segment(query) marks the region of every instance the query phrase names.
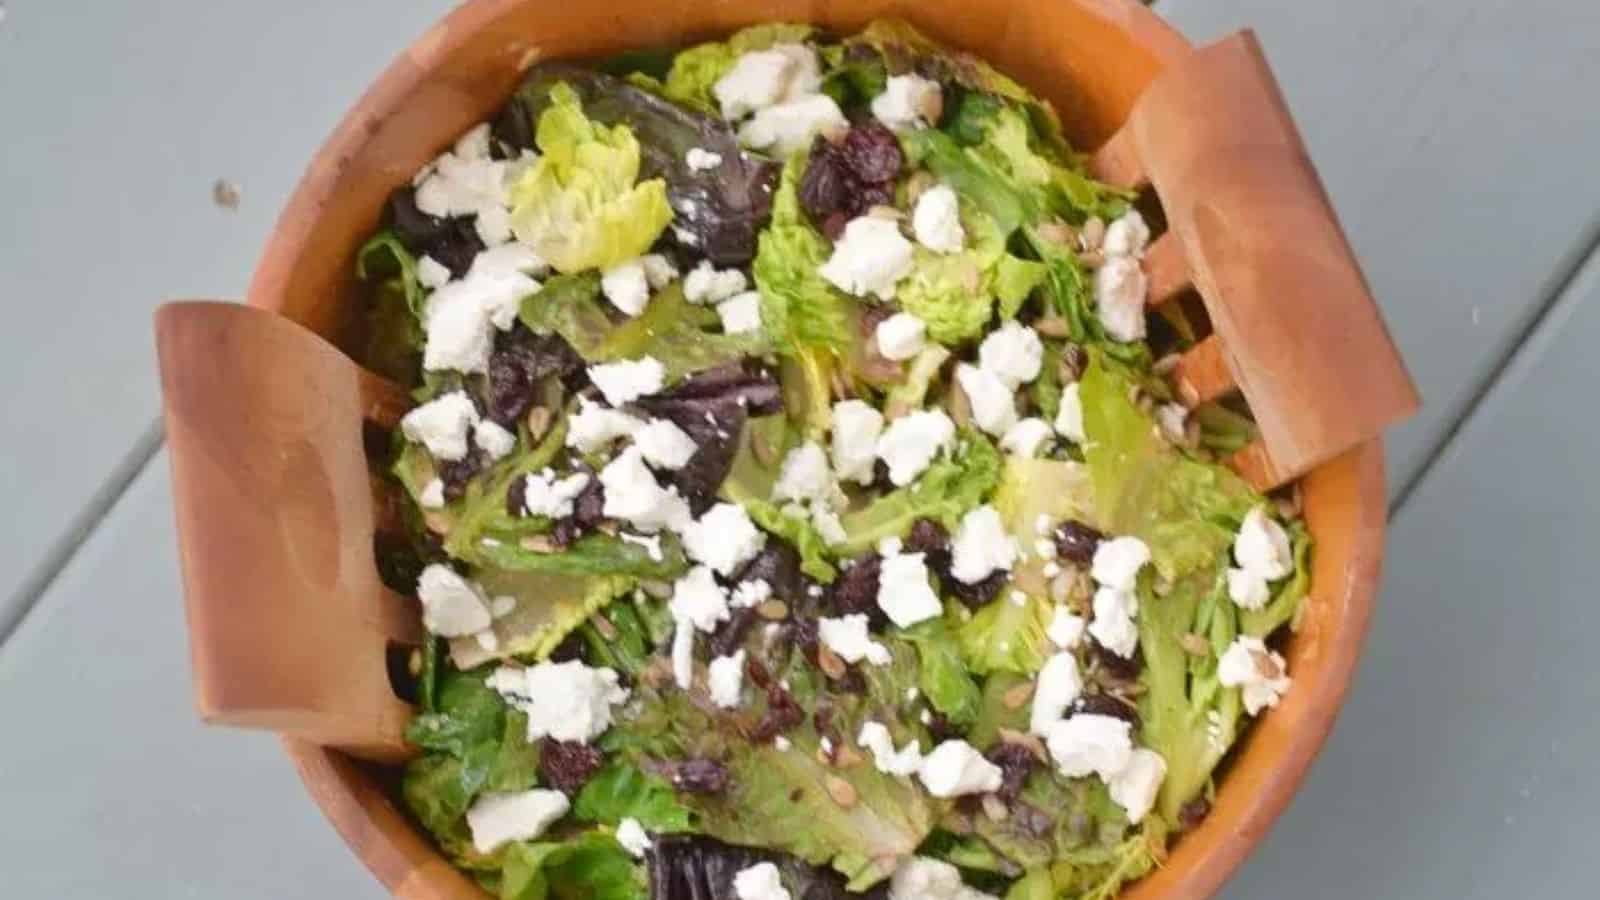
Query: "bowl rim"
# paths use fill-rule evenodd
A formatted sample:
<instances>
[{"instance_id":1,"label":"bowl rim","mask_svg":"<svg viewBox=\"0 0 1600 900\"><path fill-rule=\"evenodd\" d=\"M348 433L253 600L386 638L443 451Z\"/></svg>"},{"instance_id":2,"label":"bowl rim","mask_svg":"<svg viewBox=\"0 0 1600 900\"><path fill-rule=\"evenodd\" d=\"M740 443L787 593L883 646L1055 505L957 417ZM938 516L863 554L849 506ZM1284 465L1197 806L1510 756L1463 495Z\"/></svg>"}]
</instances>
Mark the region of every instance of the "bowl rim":
<instances>
[{"instance_id":1,"label":"bowl rim","mask_svg":"<svg viewBox=\"0 0 1600 900\"><path fill-rule=\"evenodd\" d=\"M1159 897L1201 898L1213 895L1241 865L1289 803L1327 737L1351 685L1376 598L1387 513L1382 438L1374 438L1305 475L1304 484L1324 483L1344 497L1350 535L1345 568L1335 572L1337 589L1320 583L1329 573L1318 572L1318 597L1325 591L1342 606L1336 631L1319 642L1317 653L1323 658L1315 684L1295 684L1309 695L1272 767L1258 774L1253 795L1231 812L1226 832L1211 831L1209 845L1181 869L1164 866L1123 890L1122 900L1155 900ZM354 158L379 124L431 75L434 63L460 47L475 31L530 0L473 0L452 10L396 56L339 122L311 160L279 216L248 286L248 304L281 313L286 306L290 269L307 249L322 211L335 199L345 163ZM283 745L313 800L363 864L397 897L439 897L429 885L455 871L404 816L359 762L328 748L286 738ZM1156 13L1134 0L1060 0L1115 23L1164 66L1193 50L1188 41ZM456 876L464 892L450 891L448 896L481 896L467 879ZM1258 732L1272 717L1266 716L1251 729Z\"/></svg>"}]
</instances>

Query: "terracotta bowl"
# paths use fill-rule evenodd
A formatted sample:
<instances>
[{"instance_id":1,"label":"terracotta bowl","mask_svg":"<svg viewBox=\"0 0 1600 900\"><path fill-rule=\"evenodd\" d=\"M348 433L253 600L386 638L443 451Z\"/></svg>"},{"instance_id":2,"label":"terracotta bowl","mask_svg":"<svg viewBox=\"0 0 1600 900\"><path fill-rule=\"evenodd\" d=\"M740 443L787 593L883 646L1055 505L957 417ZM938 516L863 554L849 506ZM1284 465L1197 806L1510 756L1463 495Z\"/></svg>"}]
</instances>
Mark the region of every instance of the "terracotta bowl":
<instances>
[{"instance_id":1,"label":"terracotta bowl","mask_svg":"<svg viewBox=\"0 0 1600 900\"><path fill-rule=\"evenodd\" d=\"M571 5L537 0L477 0L452 13L400 56L350 112L311 164L278 223L250 287L248 303L278 312L338 342L358 305L351 271L353 252L377 225L386 196L468 127L485 118L506 99L521 70L538 59L590 55L718 36L751 23L779 20L807 21L849 32L882 15L906 18L938 39L983 55L1054 103L1075 146L1092 150L1116 130L1151 77L1191 51L1188 42L1134 0L745 0L612 0ZM1317 468L1302 481L1307 519L1315 540L1314 589L1302 626L1286 646L1295 684L1282 703L1258 722L1228 764L1213 811L1200 827L1177 842L1164 866L1126 892L1128 900L1208 897L1235 870L1289 800L1326 736L1345 694L1374 602L1385 522L1385 496L1381 444L1375 439ZM392 792L393 779L380 769L318 746L289 741L285 745L312 796L357 855L396 896L407 898L482 898L483 892L452 869L401 811Z\"/></svg>"}]
</instances>

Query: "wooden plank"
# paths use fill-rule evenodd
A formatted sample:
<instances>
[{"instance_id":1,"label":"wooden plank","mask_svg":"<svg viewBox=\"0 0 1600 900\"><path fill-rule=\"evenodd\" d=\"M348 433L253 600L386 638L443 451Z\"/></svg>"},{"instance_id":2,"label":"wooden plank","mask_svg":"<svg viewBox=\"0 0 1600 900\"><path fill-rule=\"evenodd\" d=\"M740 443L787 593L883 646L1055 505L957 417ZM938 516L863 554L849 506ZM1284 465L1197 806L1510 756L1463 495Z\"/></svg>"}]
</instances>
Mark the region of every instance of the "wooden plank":
<instances>
[{"instance_id":1,"label":"wooden plank","mask_svg":"<svg viewBox=\"0 0 1600 900\"><path fill-rule=\"evenodd\" d=\"M1577 0L1351 0L1285 3L1280 0L1163 0L1155 7L1196 42L1208 41L1239 27L1255 27L1335 205L1425 400L1420 416L1391 434L1391 491L1414 477L1537 312L1543 299L1600 233L1600 117L1578 113L1591 105L1585 86L1600 80L1600 7Z\"/></svg>"}]
</instances>

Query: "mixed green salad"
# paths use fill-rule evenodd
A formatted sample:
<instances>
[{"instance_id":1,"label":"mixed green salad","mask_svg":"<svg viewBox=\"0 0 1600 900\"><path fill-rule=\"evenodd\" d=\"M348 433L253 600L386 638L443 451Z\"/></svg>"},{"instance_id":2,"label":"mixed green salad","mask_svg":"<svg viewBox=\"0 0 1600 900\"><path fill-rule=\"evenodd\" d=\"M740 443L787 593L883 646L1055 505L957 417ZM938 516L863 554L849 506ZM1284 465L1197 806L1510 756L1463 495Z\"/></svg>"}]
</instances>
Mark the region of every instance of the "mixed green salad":
<instances>
[{"instance_id":1,"label":"mixed green salad","mask_svg":"<svg viewBox=\"0 0 1600 900\"><path fill-rule=\"evenodd\" d=\"M1107 898L1162 863L1170 841L1206 817L1218 768L1249 722L1290 688L1284 660L1266 642L1293 622L1307 594L1309 542L1291 496L1261 497L1218 461L1254 438L1244 410L1179 404L1161 373L1204 326L1177 309L1146 317L1142 257L1152 233L1133 196L1089 179L1047 104L982 61L934 44L901 22L880 22L844 39L803 25L769 24L678 51L630 53L590 65L537 64L493 121L472 129L391 197L384 227L360 251L356 272L371 288L361 341L366 365L413 388L418 405L376 454L407 496L408 540L379 542L380 568L394 586L418 597L428 636L406 679L420 710L407 735L419 751L400 782L405 805L456 865L502 900L887 897L896 900Z\"/></svg>"}]
</instances>

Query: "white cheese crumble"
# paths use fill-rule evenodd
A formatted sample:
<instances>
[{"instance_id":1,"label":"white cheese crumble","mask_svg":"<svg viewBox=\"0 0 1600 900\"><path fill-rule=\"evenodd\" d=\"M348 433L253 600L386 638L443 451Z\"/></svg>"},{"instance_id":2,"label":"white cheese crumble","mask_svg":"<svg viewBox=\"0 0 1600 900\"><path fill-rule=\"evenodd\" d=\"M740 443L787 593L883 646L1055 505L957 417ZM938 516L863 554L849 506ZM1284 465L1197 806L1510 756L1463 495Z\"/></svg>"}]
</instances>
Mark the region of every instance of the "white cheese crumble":
<instances>
[{"instance_id":1,"label":"white cheese crumble","mask_svg":"<svg viewBox=\"0 0 1600 900\"><path fill-rule=\"evenodd\" d=\"M591 475L581 472L557 479L552 471L547 470L540 473L529 473L524 480L524 510L526 515L547 517L551 519L561 519L573 514L575 500L589 484Z\"/></svg>"},{"instance_id":2,"label":"white cheese crumble","mask_svg":"<svg viewBox=\"0 0 1600 900\"><path fill-rule=\"evenodd\" d=\"M731 68L712 85L712 93L719 104L724 118L735 121L759 109L774 104L784 95L795 67L794 60L784 53L769 49L741 54Z\"/></svg>"},{"instance_id":3,"label":"white cheese crumble","mask_svg":"<svg viewBox=\"0 0 1600 900\"><path fill-rule=\"evenodd\" d=\"M692 687L693 673L693 652L696 629L692 621L678 617L675 621L675 631L671 651L671 660L675 683L681 690L688 690Z\"/></svg>"},{"instance_id":4,"label":"white cheese crumble","mask_svg":"<svg viewBox=\"0 0 1600 900\"><path fill-rule=\"evenodd\" d=\"M740 582L733 590L730 597L730 606L737 608L748 608L757 606L764 602L772 596L772 586L766 581L757 577Z\"/></svg>"},{"instance_id":5,"label":"white cheese crumble","mask_svg":"<svg viewBox=\"0 0 1600 900\"><path fill-rule=\"evenodd\" d=\"M914 739L901 749L896 751L890 731L880 722L870 720L863 722L857 737L857 744L871 753L876 768L883 773L900 776L910 776L917 773L922 763L919 741Z\"/></svg>"},{"instance_id":6,"label":"white cheese crumble","mask_svg":"<svg viewBox=\"0 0 1600 900\"><path fill-rule=\"evenodd\" d=\"M1122 719L1107 715L1080 713L1051 725L1046 742L1052 758L1062 774L1068 777L1080 777L1095 774L1107 782L1128 767L1133 750L1130 724Z\"/></svg>"},{"instance_id":7,"label":"white cheese crumble","mask_svg":"<svg viewBox=\"0 0 1600 900\"><path fill-rule=\"evenodd\" d=\"M548 269L548 265L529 247L520 243L509 243L484 250L475 256L469 270L469 275L541 274Z\"/></svg>"},{"instance_id":8,"label":"white cheese crumble","mask_svg":"<svg viewBox=\"0 0 1600 900\"><path fill-rule=\"evenodd\" d=\"M726 591L715 581L712 569L701 564L692 568L675 582L670 608L675 620L691 624L698 630L709 633L715 629L719 623L727 620L730 616Z\"/></svg>"},{"instance_id":9,"label":"white cheese crumble","mask_svg":"<svg viewBox=\"0 0 1600 900\"><path fill-rule=\"evenodd\" d=\"M869 484L874 480L877 442L883 431L884 419L883 414L867 402L852 399L835 403L832 408L831 445L833 467L839 479L855 481L863 485Z\"/></svg>"},{"instance_id":10,"label":"white cheese crumble","mask_svg":"<svg viewBox=\"0 0 1600 900\"><path fill-rule=\"evenodd\" d=\"M1291 685L1284 657L1268 648L1258 637L1239 636L1219 658L1218 677L1223 686L1241 688L1245 710L1252 716L1267 708L1274 707Z\"/></svg>"},{"instance_id":11,"label":"white cheese crumble","mask_svg":"<svg viewBox=\"0 0 1600 900\"><path fill-rule=\"evenodd\" d=\"M743 649L731 655L719 656L711 661L708 672L708 683L710 695L714 704L720 707L729 709L736 708L740 701L746 653Z\"/></svg>"},{"instance_id":12,"label":"white cheese crumble","mask_svg":"<svg viewBox=\"0 0 1600 900\"><path fill-rule=\"evenodd\" d=\"M733 296L717 305L716 309L725 334L743 334L759 331L762 326L762 320L760 302L761 296L758 291L744 291Z\"/></svg>"},{"instance_id":13,"label":"white cheese crumble","mask_svg":"<svg viewBox=\"0 0 1600 900\"><path fill-rule=\"evenodd\" d=\"M875 295L883 299L891 299L896 283L910 273L913 267L913 246L900 232L898 224L892 220L866 215L851 220L834 246L832 256L817 270L825 279L841 290L854 296Z\"/></svg>"},{"instance_id":14,"label":"white cheese crumble","mask_svg":"<svg viewBox=\"0 0 1600 900\"><path fill-rule=\"evenodd\" d=\"M661 539L659 535L646 536L633 534L626 532L618 532L618 537L626 543L633 544L644 548L648 556L653 560L659 562L664 559Z\"/></svg>"},{"instance_id":15,"label":"white cheese crumble","mask_svg":"<svg viewBox=\"0 0 1600 900\"><path fill-rule=\"evenodd\" d=\"M649 355L638 359L591 365L588 369L590 380L600 391L608 403L614 407L623 405L640 397L650 395L660 391L665 384L665 369L661 362Z\"/></svg>"},{"instance_id":16,"label":"white cheese crumble","mask_svg":"<svg viewBox=\"0 0 1600 900\"><path fill-rule=\"evenodd\" d=\"M1091 566L1091 575L1097 584L1121 591L1131 591L1135 588L1139 571L1151 560L1151 552L1147 544L1139 538L1131 536L1121 536L1101 542L1095 552Z\"/></svg>"},{"instance_id":17,"label":"white cheese crumble","mask_svg":"<svg viewBox=\"0 0 1600 900\"><path fill-rule=\"evenodd\" d=\"M737 269L717 270L709 260L702 260L684 279L684 298L694 304L716 304L746 291L748 284L745 274Z\"/></svg>"},{"instance_id":18,"label":"white cheese crumble","mask_svg":"<svg viewBox=\"0 0 1600 900\"><path fill-rule=\"evenodd\" d=\"M1003 436L1017 420L1014 392L1000 376L989 370L961 362L956 369L955 378L967 397L971 408L973 422L986 432L996 436Z\"/></svg>"},{"instance_id":19,"label":"white cheese crumble","mask_svg":"<svg viewBox=\"0 0 1600 900\"><path fill-rule=\"evenodd\" d=\"M952 739L940 743L924 758L917 775L932 796L942 798L997 791L1002 784L1003 773L1000 767L989 761L975 748L964 740Z\"/></svg>"},{"instance_id":20,"label":"white cheese crumble","mask_svg":"<svg viewBox=\"0 0 1600 900\"><path fill-rule=\"evenodd\" d=\"M889 76L884 91L874 98L871 104L871 112L877 119L892 130L904 130L931 123L929 118L937 118L937 112L942 105L942 95L939 83L915 74Z\"/></svg>"},{"instance_id":21,"label":"white cheese crumble","mask_svg":"<svg viewBox=\"0 0 1600 900\"><path fill-rule=\"evenodd\" d=\"M691 437L671 421L663 419L653 419L633 433L634 444L640 449L646 462L658 470L674 470L682 468L694 454L697 448Z\"/></svg>"},{"instance_id":22,"label":"white cheese crumble","mask_svg":"<svg viewBox=\"0 0 1600 900\"><path fill-rule=\"evenodd\" d=\"M441 478L433 478L423 487L418 496L418 504L425 509L438 509L446 506L446 500L444 496L444 486Z\"/></svg>"},{"instance_id":23,"label":"white cheese crumble","mask_svg":"<svg viewBox=\"0 0 1600 900\"><path fill-rule=\"evenodd\" d=\"M650 298L650 287L642 260L635 258L618 264L604 271L601 284L603 294L612 305L629 317L636 317L643 313Z\"/></svg>"},{"instance_id":24,"label":"white cheese crumble","mask_svg":"<svg viewBox=\"0 0 1600 900\"><path fill-rule=\"evenodd\" d=\"M846 128L849 123L833 98L820 94L811 94L761 109L739 129L738 135L741 143L754 149L768 151L778 158L783 158L807 147L815 135L822 132Z\"/></svg>"},{"instance_id":25,"label":"white cheese crumble","mask_svg":"<svg viewBox=\"0 0 1600 900\"><path fill-rule=\"evenodd\" d=\"M1155 415L1161 435L1170 443L1180 445L1186 441L1186 427L1189 413L1186 407L1179 403L1165 403L1155 408Z\"/></svg>"},{"instance_id":26,"label":"white cheese crumble","mask_svg":"<svg viewBox=\"0 0 1600 900\"><path fill-rule=\"evenodd\" d=\"M905 628L940 615L943 609L938 595L932 586L929 572L922 553L886 555L882 561L876 603L897 627Z\"/></svg>"},{"instance_id":27,"label":"white cheese crumble","mask_svg":"<svg viewBox=\"0 0 1600 900\"><path fill-rule=\"evenodd\" d=\"M1094 284L1098 318L1108 335L1117 341L1129 342L1143 339L1146 335L1145 302L1147 290L1147 278L1138 261L1129 257L1110 257L1096 270Z\"/></svg>"},{"instance_id":28,"label":"white cheese crumble","mask_svg":"<svg viewBox=\"0 0 1600 900\"><path fill-rule=\"evenodd\" d=\"M603 448L619 438L631 436L646 425L642 420L622 412L604 407L585 398L580 398L578 411L569 418L566 444L582 453L591 453Z\"/></svg>"},{"instance_id":29,"label":"white cheese crumble","mask_svg":"<svg viewBox=\"0 0 1600 900\"><path fill-rule=\"evenodd\" d=\"M647 850L651 849L653 845L642 825L636 818L628 817L619 821L615 834L615 839L628 853L636 858L643 858Z\"/></svg>"},{"instance_id":30,"label":"white cheese crumble","mask_svg":"<svg viewBox=\"0 0 1600 900\"><path fill-rule=\"evenodd\" d=\"M900 864L892 876L889 889L888 900L997 900L994 896L965 885L962 881L959 869L949 863L926 857L913 857Z\"/></svg>"},{"instance_id":31,"label":"white cheese crumble","mask_svg":"<svg viewBox=\"0 0 1600 900\"><path fill-rule=\"evenodd\" d=\"M1069 652L1058 652L1049 658L1039 672L1032 702L1030 721L1030 731L1036 735L1047 736L1051 727L1066 716L1066 712L1082 693L1083 684L1075 657Z\"/></svg>"},{"instance_id":32,"label":"white cheese crumble","mask_svg":"<svg viewBox=\"0 0 1600 900\"><path fill-rule=\"evenodd\" d=\"M422 367L428 371L454 370L469 373L481 373L486 371L494 329L508 330L515 321L521 299L537 291L539 284L528 276L516 271L492 271L488 272L470 272L466 278L448 283L429 295L424 315L426 335Z\"/></svg>"},{"instance_id":33,"label":"white cheese crumble","mask_svg":"<svg viewBox=\"0 0 1600 900\"><path fill-rule=\"evenodd\" d=\"M994 373L1013 390L1037 378L1042 368L1043 344L1035 330L1014 320L1006 322L982 340L979 350L979 367Z\"/></svg>"},{"instance_id":34,"label":"white cheese crumble","mask_svg":"<svg viewBox=\"0 0 1600 900\"><path fill-rule=\"evenodd\" d=\"M829 546L835 546L843 543L848 539L848 535L838 515L823 502L814 502L810 508L810 516L812 524L818 533Z\"/></svg>"},{"instance_id":35,"label":"white cheese crumble","mask_svg":"<svg viewBox=\"0 0 1600 900\"><path fill-rule=\"evenodd\" d=\"M420 573L417 591L422 607L422 622L429 632L444 637L461 637L473 634L489 627L492 621L487 598L479 586L461 576L446 565L434 563L429 565Z\"/></svg>"},{"instance_id":36,"label":"white cheese crumble","mask_svg":"<svg viewBox=\"0 0 1600 900\"><path fill-rule=\"evenodd\" d=\"M954 448L955 425L942 410L932 409L912 412L891 422L880 437L877 446L877 455L888 465L891 482L898 487L908 484L924 471L939 453Z\"/></svg>"},{"instance_id":37,"label":"white cheese crumble","mask_svg":"<svg viewBox=\"0 0 1600 900\"><path fill-rule=\"evenodd\" d=\"M886 647L870 638L868 630L868 616L858 613L836 618L823 617L818 620L819 640L847 663L855 663L864 659L872 665L887 665L893 658Z\"/></svg>"},{"instance_id":38,"label":"white cheese crumble","mask_svg":"<svg viewBox=\"0 0 1600 900\"><path fill-rule=\"evenodd\" d=\"M956 193L946 185L940 184L925 190L919 197L913 211L912 228L916 240L925 247L937 253L953 253L962 250L965 234L960 218L959 202Z\"/></svg>"},{"instance_id":39,"label":"white cheese crumble","mask_svg":"<svg viewBox=\"0 0 1600 900\"><path fill-rule=\"evenodd\" d=\"M487 454L491 460L499 460L510 454L515 447L517 438L515 434L497 423L489 420L480 420L474 428L474 443Z\"/></svg>"},{"instance_id":40,"label":"white cheese crumble","mask_svg":"<svg viewBox=\"0 0 1600 900\"><path fill-rule=\"evenodd\" d=\"M833 481L825 452L821 446L812 440L789 451L782 462L778 479L773 488L774 499L802 502L826 498Z\"/></svg>"},{"instance_id":41,"label":"white cheese crumble","mask_svg":"<svg viewBox=\"0 0 1600 900\"><path fill-rule=\"evenodd\" d=\"M784 887L777 867L772 862L761 862L741 870L734 875L733 889L738 900L791 900L791 893Z\"/></svg>"},{"instance_id":42,"label":"white cheese crumble","mask_svg":"<svg viewBox=\"0 0 1600 900\"><path fill-rule=\"evenodd\" d=\"M716 503L697 520L683 530L682 537L685 551L695 561L704 564L719 575L731 576L759 553L765 545L767 535L756 527L743 507L739 503Z\"/></svg>"},{"instance_id":43,"label":"white cheese crumble","mask_svg":"<svg viewBox=\"0 0 1600 900\"><path fill-rule=\"evenodd\" d=\"M423 255L417 261L417 276L419 283L431 290L435 290L443 286L451 280L451 274L448 268L429 255Z\"/></svg>"},{"instance_id":44,"label":"white cheese crumble","mask_svg":"<svg viewBox=\"0 0 1600 900\"><path fill-rule=\"evenodd\" d=\"M1151 231L1140 213L1134 209L1129 209L1124 215L1111 223L1106 229L1101 248L1107 256L1136 257L1142 256L1149 242Z\"/></svg>"},{"instance_id":45,"label":"white cheese crumble","mask_svg":"<svg viewBox=\"0 0 1600 900\"><path fill-rule=\"evenodd\" d=\"M1128 765L1107 783L1111 799L1124 809L1131 824L1138 824L1151 810L1167 770L1166 760L1159 754L1146 748L1138 748L1132 752Z\"/></svg>"},{"instance_id":46,"label":"white cheese crumble","mask_svg":"<svg viewBox=\"0 0 1600 900\"><path fill-rule=\"evenodd\" d=\"M911 359L919 354L926 345L926 323L913 314L899 312L885 319L876 326L875 333L879 354L892 361L902 361Z\"/></svg>"},{"instance_id":47,"label":"white cheese crumble","mask_svg":"<svg viewBox=\"0 0 1600 900\"><path fill-rule=\"evenodd\" d=\"M1041 448L1053 434L1051 425L1040 418L1030 417L1018 421L1006 431L1000 442L1001 449L1013 455L1028 458L1036 456Z\"/></svg>"},{"instance_id":48,"label":"white cheese crumble","mask_svg":"<svg viewBox=\"0 0 1600 900\"><path fill-rule=\"evenodd\" d=\"M489 854L508 842L536 839L552 824L566 814L571 804L561 791L537 788L519 793L490 793L479 797L467 811L466 816L474 847L479 853Z\"/></svg>"},{"instance_id":49,"label":"white cheese crumble","mask_svg":"<svg viewBox=\"0 0 1600 900\"><path fill-rule=\"evenodd\" d=\"M785 736L780 735L773 737L773 744L774 748L781 752L786 752L792 747L792 743Z\"/></svg>"},{"instance_id":50,"label":"white cheese crumble","mask_svg":"<svg viewBox=\"0 0 1600 900\"><path fill-rule=\"evenodd\" d=\"M457 390L442 395L409 411L400 421L401 431L407 439L422 443L435 459L459 462L468 452L468 434L479 419L479 414L469 396L463 391Z\"/></svg>"},{"instance_id":51,"label":"white cheese crumble","mask_svg":"<svg viewBox=\"0 0 1600 900\"><path fill-rule=\"evenodd\" d=\"M1257 573L1249 570L1237 568L1228 568L1226 575L1229 597L1234 604L1243 609L1256 610L1264 608L1270 600L1270 591L1267 581Z\"/></svg>"},{"instance_id":52,"label":"white cheese crumble","mask_svg":"<svg viewBox=\"0 0 1600 900\"><path fill-rule=\"evenodd\" d=\"M692 147L685 153L685 164L691 171L702 172L711 170L720 166L724 160L720 153L706 150L700 147Z\"/></svg>"},{"instance_id":53,"label":"white cheese crumble","mask_svg":"<svg viewBox=\"0 0 1600 900\"><path fill-rule=\"evenodd\" d=\"M958 580L967 584L974 584L983 580L996 571L1011 569L1017 555L1016 545L1002 523L998 512L992 505L984 504L969 510L963 517L951 542L952 559L951 573Z\"/></svg>"},{"instance_id":54,"label":"white cheese crumble","mask_svg":"<svg viewBox=\"0 0 1600 900\"><path fill-rule=\"evenodd\" d=\"M1079 382L1074 382L1063 389L1060 399L1057 414L1053 424L1057 433L1067 440L1077 444L1083 444L1086 440Z\"/></svg>"},{"instance_id":55,"label":"white cheese crumble","mask_svg":"<svg viewBox=\"0 0 1600 900\"><path fill-rule=\"evenodd\" d=\"M1293 571L1294 565L1292 549L1288 535L1281 525L1269 517L1264 508L1256 506L1245 516L1233 546L1233 555L1239 567L1256 574L1268 581L1275 581L1285 577Z\"/></svg>"},{"instance_id":56,"label":"white cheese crumble","mask_svg":"<svg viewBox=\"0 0 1600 900\"><path fill-rule=\"evenodd\" d=\"M606 731L612 723L612 707L627 700L629 691L620 686L617 673L610 668L592 668L577 660L558 663L544 662L524 668L501 666L489 678L486 684L527 716L527 739L531 742L545 738L586 744Z\"/></svg>"},{"instance_id":57,"label":"white cheese crumble","mask_svg":"<svg viewBox=\"0 0 1600 900\"><path fill-rule=\"evenodd\" d=\"M1057 605L1046 633L1049 640L1058 647L1065 649L1073 649L1080 643L1086 626L1085 618L1074 613L1066 605Z\"/></svg>"},{"instance_id":58,"label":"white cheese crumble","mask_svg":"<svg viewBox=\"0 0 1600 900\"><path fill-rule=\"evenodd\" d=\"M1124 658L1132 658L1138 643L1138 630L1134 620L1138 607L1137 597L1131 592L1110 587L1100 587L1093 597L1093 619L1087 630L1100 645Z\"/></svg>"},{"instance_id":59,"label":"white cheese crumble","mask_svg":"<svg viewBox=\"0 0 1600 900\"><path fill-rule=\"evenodd\" d=\"M664 528L680 530L688 524L691 517L687 503L674 488L663 488L645 463L639 447L628 447L603 468L600 474L600 482L604 489L603 515L627 521L644 533L654 533Z\"/></svg>"}]
</instances>

